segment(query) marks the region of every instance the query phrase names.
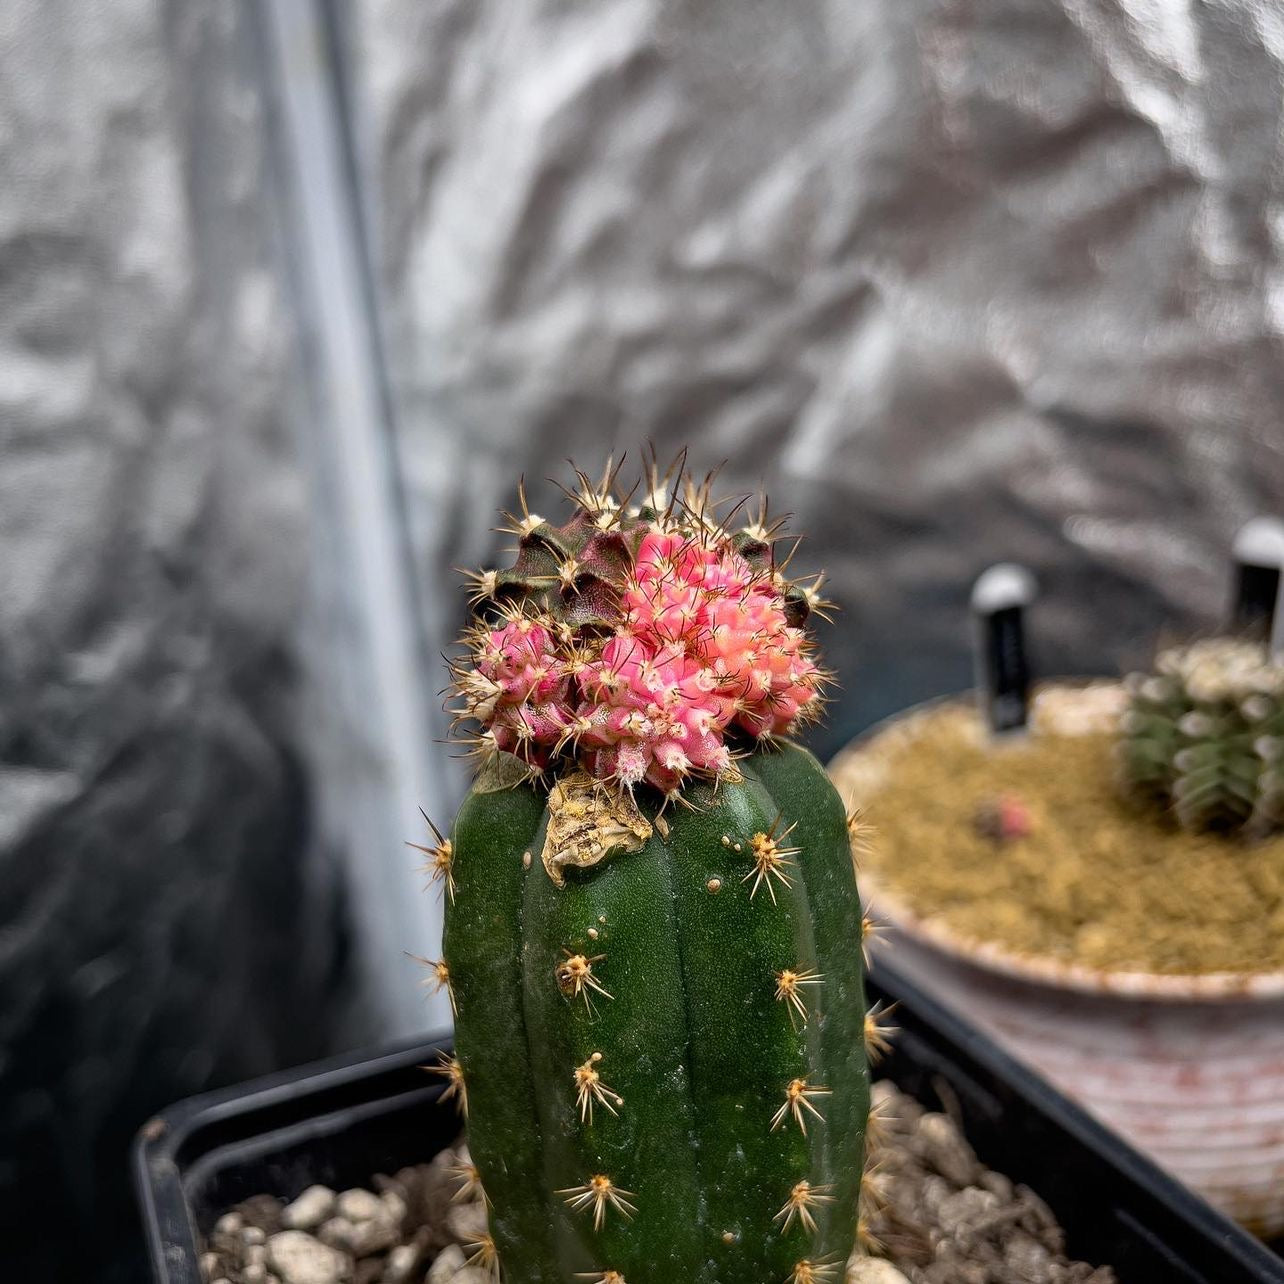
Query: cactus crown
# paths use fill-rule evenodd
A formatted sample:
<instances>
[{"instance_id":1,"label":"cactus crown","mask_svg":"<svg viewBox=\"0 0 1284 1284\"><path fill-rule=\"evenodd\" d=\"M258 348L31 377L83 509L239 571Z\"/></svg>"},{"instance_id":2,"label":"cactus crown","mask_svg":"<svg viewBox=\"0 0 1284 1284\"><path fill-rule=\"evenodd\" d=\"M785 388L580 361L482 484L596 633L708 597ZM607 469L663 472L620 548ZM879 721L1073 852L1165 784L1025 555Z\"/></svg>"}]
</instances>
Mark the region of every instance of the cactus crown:
<instances>
[{"instance_id":1,"label":"cactus crown","mask_svg":"<svg viewBox=\"0 0 1284 1284\"><path fill-rule=\"evenodd\" d=\"M598 781L630 790L643 782L672 796L692 777L718 778L731 771L740 750L790 732L818 715L828 676L817 664L804 626L811 612L825 613L819 577L808 583L790 582L774 551L781 523L769 523L764 499L758 519L734 528L717 517L709 477L697 484L683 473L680 462L663 475L651 467L643 500L616 492L617 469L609 468L597 484L577 470L571 520L557 527L528 511L523 491L520 516L505 514L519 545L512 568L472 574L474 620L460 642L468 654L452 665L455 720L480 723L473 748L485 760L501 750L520 759L535 776L578 765Z\"/></svg>"},{"instance_id":2,"label":"cactus crown","mask_svg":"<svg viewBox=\"0 0 1284 1284\"><path fill-rule=\"evenodd\" d=\"M1170 808L1178 823L1190 830L1211 829L1261 834L1284 826L1284 665L1273 659L1264 644L1231 637L1205 639L1161 652L1152 675L1134 674L1128 680L1129 706L1123 717L1120 751L1125 784L1135 795Z\"/></svg>"}]
</instances>

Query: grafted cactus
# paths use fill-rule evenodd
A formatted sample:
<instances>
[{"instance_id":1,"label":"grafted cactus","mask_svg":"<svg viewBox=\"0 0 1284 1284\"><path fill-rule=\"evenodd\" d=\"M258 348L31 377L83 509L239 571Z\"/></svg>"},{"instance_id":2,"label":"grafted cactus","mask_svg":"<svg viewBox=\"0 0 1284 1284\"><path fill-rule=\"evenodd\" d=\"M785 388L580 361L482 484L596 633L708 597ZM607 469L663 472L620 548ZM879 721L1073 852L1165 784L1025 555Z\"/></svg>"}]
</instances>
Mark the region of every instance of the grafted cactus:
<instances>
[{"instance_id":1,"label":"grafted cactus","mask_svg":"<svg viewBox=\"0 0 1284 1284\"><path fill-rule=\"evenodd\" d=\"M1272 659L1263 643L1232 638L1211 638L1162 652L1151 675L1132 675L1127 682L1131 702L1123 718L1120 754L1125 782L1134 793L1168 808L1185 829L1216 829L1264 835L1284 824L1284 666Z\"/></svg>"},{"instance_id":2,"label":"grafted cactus","mask_svg":"<svg viewBox=\"0 0 1284 1284\"><path fill-rule=\"evenodd\" d=\"M860 912L843 805L817 761L783 736L819 708L822 677L802 627L819 593L784 581L765 519L733 534L714 520L706 486L674 490L653 475L647 499L633 510L581 476L575 517L558 530L523 510L516 567L476 577L478 621L456 674L461 716L479 722L480 773L448 839L440 838L429 863L447 898L443 959L435 967L457 1010L456 1058L441 1067L467 1116L471 1149L490 1207L490 1231L474 1258L513 1284L675 1284L811 1284L839 1279L854 1240L868 1104Z\"/></svg>"}]
</instances>

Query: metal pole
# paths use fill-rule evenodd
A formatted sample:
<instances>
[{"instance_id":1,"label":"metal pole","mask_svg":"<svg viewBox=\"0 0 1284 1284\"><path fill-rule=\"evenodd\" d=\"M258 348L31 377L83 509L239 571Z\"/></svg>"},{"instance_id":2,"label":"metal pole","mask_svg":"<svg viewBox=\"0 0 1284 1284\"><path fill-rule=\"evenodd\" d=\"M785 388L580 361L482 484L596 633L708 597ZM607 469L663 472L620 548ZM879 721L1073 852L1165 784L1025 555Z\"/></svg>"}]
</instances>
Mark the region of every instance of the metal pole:
<instances>
[{"instance_id":1,"label":"metal pole","mask_svg":"<svg viewBox=\"0 0 1284 1284\"><path fill-rule=\"evenodd\" d=\"M344 850L363 975L387 1033L408 1033L450 1024L445 995L425 998L408 952L435 956L440 942L441 910L437 898L427 893L406 839L425 841L420 806L437 820L446 790L434 771L423 621L418 612L378 337L366 283L357 198L345 166L347 141L334 78L324 8L319 0L274 0L263 8L268 67L292 212L286 234L295 263L316 408L307 446L336 511L319 514L333 526L327 537L338 553L326 592L340 611L342 689L323 693L342 719L341 778L322 782L339 795L325 807L331 836Z\"/></svg>"}]
</instances>

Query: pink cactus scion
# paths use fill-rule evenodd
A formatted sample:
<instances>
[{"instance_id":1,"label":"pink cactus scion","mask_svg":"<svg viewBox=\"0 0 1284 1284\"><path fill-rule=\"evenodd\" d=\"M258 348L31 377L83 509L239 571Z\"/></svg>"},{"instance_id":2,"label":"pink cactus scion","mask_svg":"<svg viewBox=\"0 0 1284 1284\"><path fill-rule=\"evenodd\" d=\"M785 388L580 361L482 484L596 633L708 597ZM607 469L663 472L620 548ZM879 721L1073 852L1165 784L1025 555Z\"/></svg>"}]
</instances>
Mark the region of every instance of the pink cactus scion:
<instances>
[{"instance_id":1,"label":"pink cactus scion","mask_svg":"<svg viewBox=\"0 0 1284 1284\"><path fill-rule=\"evenodd\" d=\"M509 751L540 771L558 760L574 760L597 778L630 788L642 782L674 794L690 776L719 777L733 762L728 737L754 740L787 734L818 713L826 676L813 659L811 641L795 621L823 605L816 584L792 587L773 563L772 534L761 520L732 535L711 518L707 484L687 487L680 503L654 478L647 504L629 511L610 495L611 475L597 488L582 476L576 518L559 531L527 513L513 524L531 561L553 558L545 574L508 573L518 590L497 603L499 576L494 571L475 577L492 619L467 634L471 665L456 666L459 715L483 724L482 747ZM582 603L590 596L598 612L586 625Z\"/></svg>"}]
</instances>

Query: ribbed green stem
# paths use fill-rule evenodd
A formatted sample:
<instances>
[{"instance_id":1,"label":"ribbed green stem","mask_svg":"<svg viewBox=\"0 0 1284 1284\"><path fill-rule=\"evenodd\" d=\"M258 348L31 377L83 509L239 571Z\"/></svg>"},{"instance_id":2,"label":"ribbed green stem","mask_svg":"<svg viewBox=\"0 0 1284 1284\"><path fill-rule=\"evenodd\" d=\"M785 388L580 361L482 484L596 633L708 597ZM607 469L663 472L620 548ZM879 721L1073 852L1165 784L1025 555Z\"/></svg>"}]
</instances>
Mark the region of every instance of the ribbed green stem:
<instances>
[{"instance_id":1,"label":"ribbed green stem","mask_svg":"<svg viewBox=\"0 0 1284 1284\"><path fill-rule=\"evenodd\" d=\"M817 762L802 750L788 745L747 760L742 781L688 790L692 810L670 808L644 848L569 874L559 889L542 868L545 795L528 785L472 795L455 823L454 874L459 891L447 911L446 955L458 1003L457 1045L470 1097L470 1143L492 1206L492 1230L509 1284L564 1284L617 1271L629 1284L770 1284L790 1278L800 1261L841 1263L852 1248L868 1098L858 904L842 805ZM635 1213L602 1196L602 1226L594 1227L594 1203L576 1212L569 1202L606 1177ZM593 1067L601 1077L591 1123L583 1117L576 1067ZM591 979L610 994L566 984L567 956L592 960ZM784 1211L798 1181L820 1190L784 1231ZM785 970L811 979L796 990L806 1016L776 993ZM777 846L780 862L756 882L755 838L760 851ZM805 1134L786 1095L796 1080L806 1089L797 1106Z\"/></svg>"},{"instance_id":2,"label":"ribbed green stem","mask_svg":"<svg viewBox=\"0 0 1284 1284\"><path fill-rule=\"evenodd\" d=\"M456 1009L456 1054L466 1069L470 1150L488 1188L503 1188L503 1200L491 1199L491 1233L510 1258L520 1253L520 1272L511 1277L526 1284L561 1284L563 1279L551 1237L552 1203L539 1174L544 1157L536 1080L531 1068L521 986L523 854L534 846L544 813L544 798L527 786L487 791L475 787L462 806L455 823L454 894L446 906L443 953L449 965Z\"/></svg>"}]
</instances>

